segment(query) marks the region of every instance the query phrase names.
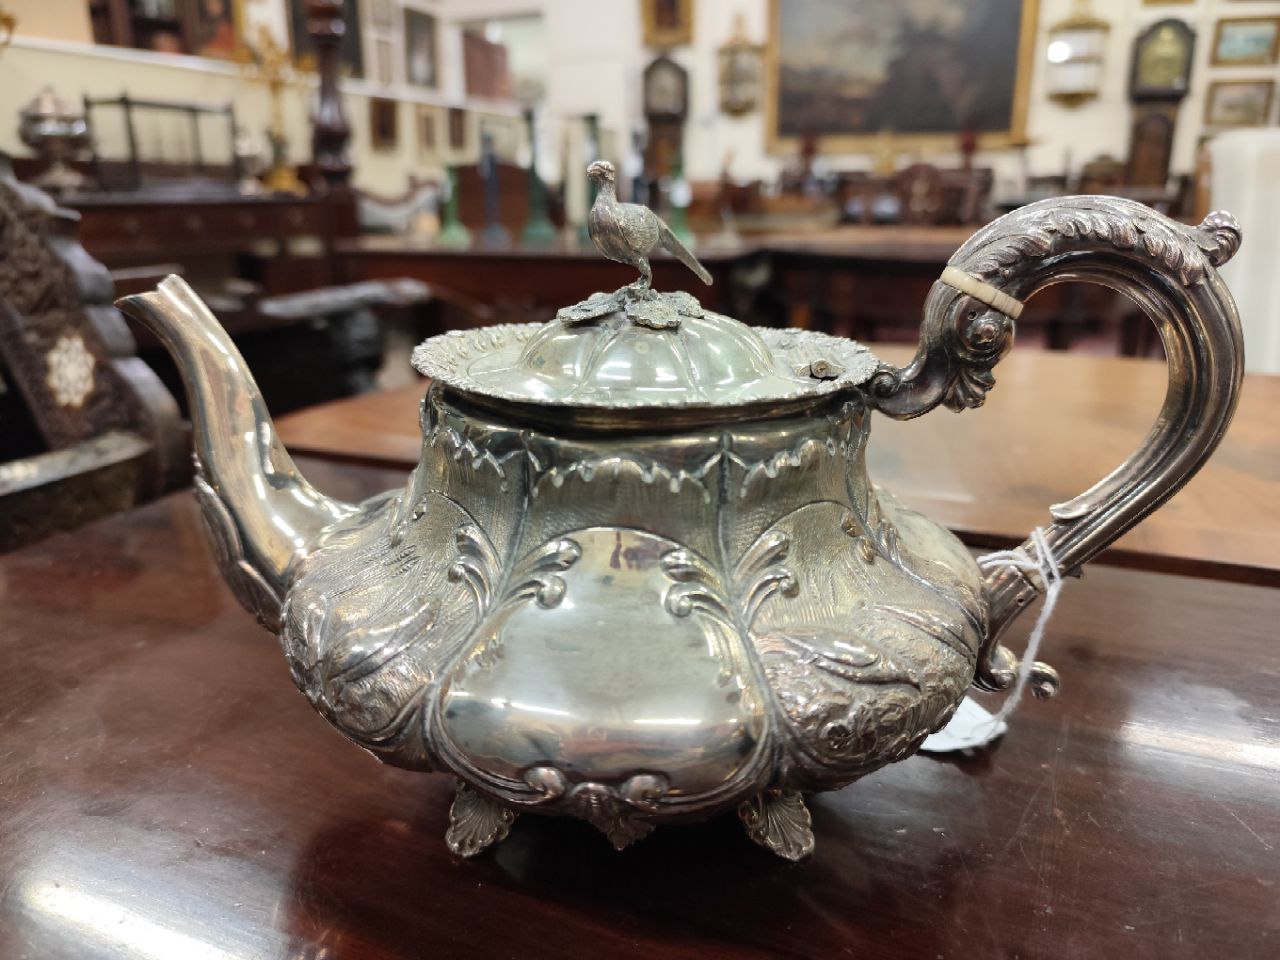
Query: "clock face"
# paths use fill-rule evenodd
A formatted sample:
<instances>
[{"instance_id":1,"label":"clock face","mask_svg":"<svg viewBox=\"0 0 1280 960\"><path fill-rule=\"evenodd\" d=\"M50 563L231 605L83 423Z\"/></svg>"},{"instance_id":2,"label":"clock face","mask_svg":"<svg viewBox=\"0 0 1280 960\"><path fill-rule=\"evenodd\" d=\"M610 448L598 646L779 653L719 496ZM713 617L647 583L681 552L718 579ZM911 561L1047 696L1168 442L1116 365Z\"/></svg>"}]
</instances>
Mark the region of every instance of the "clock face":
<instances>
[{"instance_id":1,"label":"clock face","mask_svg":"<svg viewBox=\"0 0 1280 960\"><path fill-rule=\"evenodd\" d=\"M1193 35L1188 27L1175 21L1163 21L1139 37L1136 45L1132 91L1133 95L1152 96L1181 96L1186 92L1190 69Z\"/></svg>"},{"instance_id":2,"label":"clock face","mask_svg":"<svg viewBox=\"0 0 1280 960\"><path fill-rule=\"evenodd\" d=\"M644 103L646 115L654 116L675 117L682 116L686 112L687 90L687 77L682 68L672 61L663 59L654 62L646 71L644 83Z\"/></svg>"}]
</instances>

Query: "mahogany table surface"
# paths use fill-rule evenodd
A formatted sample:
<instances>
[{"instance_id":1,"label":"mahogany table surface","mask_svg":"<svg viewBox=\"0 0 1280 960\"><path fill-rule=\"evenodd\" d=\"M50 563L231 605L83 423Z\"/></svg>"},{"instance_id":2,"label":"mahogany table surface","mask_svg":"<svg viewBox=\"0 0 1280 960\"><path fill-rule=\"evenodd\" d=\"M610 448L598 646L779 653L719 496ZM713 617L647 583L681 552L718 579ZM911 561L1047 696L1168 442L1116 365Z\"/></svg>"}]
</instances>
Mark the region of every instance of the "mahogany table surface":
<instances>
[{"instance_id":1,"label":"mahogany table surface","mask_svg":"<svg viewBox=\"0 0 1280 960\"><path fill-rule=\"evenodd\" d=\"M342 960L349 958L873 958L1271 958L1280 951L1280 740L1274 646L1280 590L1101 566L1066 588L1043 652L1065 678L1058 700L1022 703L1005 738L974 756L909 758L845 789L810 799L818 850L800 865L783 862L748 841L732 814L702 824L663 828L620 854L586 823L524 816L503 844L469 862L452 857L443 841L451 779L382 766L330 729L292 686L278 644L239 608L216 572L189 492L0 558L0 957L48 960L103 958ZM303 466L328 493L353 499L388 485L385 471L311 462Z\"/></svg>"},{"instance_id":2,"label":"mahogany table surface","mask_svg":"<svg viewBox=\"0 0 1280 960\"><path fill-rule=\"evenodd\" d=\"M942 408L909 423L876 417L868 454L870 474L911 506L955 530L967 543L988 548L1022 541L1033 527L1049 522L1048 506L1076 495L1120 464L1145 439L1163 400L1168 378L1164 362L1016 349L996 367L997 384L983 408L956 414ZM1280 586L1280 434L1275 411L1280 408L1280 376L1247 375L1235 421L1211 461L1177 496L1119 541L1102 559L1110 563ZM284 442L291 450L342 461L411 468L421 455L418 408L424 384L319 405L287 416L277 424ZM872 347L883 360L903 364L912 350L898 344Z\"/></svg>"}]
</instances>

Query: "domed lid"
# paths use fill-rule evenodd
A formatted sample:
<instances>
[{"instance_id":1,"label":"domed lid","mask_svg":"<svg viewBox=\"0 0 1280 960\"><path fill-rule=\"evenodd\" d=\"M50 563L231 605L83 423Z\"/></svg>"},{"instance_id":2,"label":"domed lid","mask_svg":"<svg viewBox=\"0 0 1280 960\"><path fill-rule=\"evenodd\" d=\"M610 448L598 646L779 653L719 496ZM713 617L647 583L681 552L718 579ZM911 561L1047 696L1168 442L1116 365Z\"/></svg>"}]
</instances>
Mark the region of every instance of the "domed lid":
<instances>
[{"instance_id":1,"label":"domed lid","mask_svg":"<svg viewBox=\"0 0 1280 960\"><path fill-rule=\"evenodd\" d=\"M449 333L431 338L415 349L412 362L421 373L473 398L526 406L525 414L554 407L578 419L607 422L612 411L687 411L713 419L714 411L810 403L868 380L879 361L861 344L811 331L751 327L706 309L690 293L651 291L648 255L663 247L709 284L711 276L658 217L645 207L616 202L610 164L597 160L587 171L601 186L589 218L590 236L608 258L637 266L643 279L611 293L598 293L561 311L546 325L506 325Z\"/></svg>"},{"instance_id":2,"label":"domed lid","mask_svg":"<svg viewBox=\"0 0 1280 960\"><path fill-rule=\"evenodd\" d=\"M751 327L701 307L696 299L685 292L637 294L628 287L611 294L600 293L561 311L549 324L505 325L451 332L429 339L414 350L413 364L421 373L468 395L516 403L596 410L705 409L817 399L868 380L879 361L862 344L810 331Z\"/></svg>"}]
</instances>

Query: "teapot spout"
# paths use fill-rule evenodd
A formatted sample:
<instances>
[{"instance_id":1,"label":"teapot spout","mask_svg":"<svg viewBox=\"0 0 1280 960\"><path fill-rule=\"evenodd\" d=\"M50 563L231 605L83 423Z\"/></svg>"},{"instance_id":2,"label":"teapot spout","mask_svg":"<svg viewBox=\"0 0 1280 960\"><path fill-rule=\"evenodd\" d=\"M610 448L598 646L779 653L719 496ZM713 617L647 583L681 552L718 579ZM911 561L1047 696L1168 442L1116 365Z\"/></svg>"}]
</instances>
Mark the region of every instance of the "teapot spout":
<instances>
[{"instance_id":1,"label":"teapot spout","mask_svg":"<svg viewBox=\"0 0 1280 960\"><path fill-rule=\"evenodd\" d=\"M244 360L208 307L181 277L168 276L154 292L121 298L116 306L152 330L175 359L188 394L196 463L195 487L222 573L242 604L269 628L278 629L281 609L293 566L315 543L324 528L356 511L354 506L321 495L302 477L277 437L260 392Z\"/></svg>"}]
</instances>

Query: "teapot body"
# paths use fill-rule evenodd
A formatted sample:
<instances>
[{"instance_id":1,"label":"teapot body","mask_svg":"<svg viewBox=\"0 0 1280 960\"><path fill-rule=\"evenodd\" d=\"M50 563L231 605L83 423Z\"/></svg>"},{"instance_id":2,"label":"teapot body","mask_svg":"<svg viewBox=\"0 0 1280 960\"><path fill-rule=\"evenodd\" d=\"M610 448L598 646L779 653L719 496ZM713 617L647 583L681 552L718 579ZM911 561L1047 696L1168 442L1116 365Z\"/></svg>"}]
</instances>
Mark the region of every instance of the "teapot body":
<instances>
[{"instance_id":1,"label":"teapot body","mask_svg":"<svg viewBox=\"0 0 1280 960\"><path fill-rule=\"evenodd\" d=\"M868 480L864 459L871 413L859 396L846 394L804 415L646 436L556 435L468 407L437 385L423 402L423 458L403 492L377 499L328 530L298 569L285 600L282 639L294 680L318 710L351 739L392 764L453 772L474 789L510 808L583 816L622 845L666 818L686 819L714 813L767 791L834 788L908 754L947 720L971 682L985 625L980 573L952 534L902 506Z\"/></svg>"},{"instance_id":2,"label":"teapot body","mask_svg":"<svg viewBox=\"0 0 1280 960\"><path fill-rule=\"evenodd\" d=\"M751 838L791 860L808 855L814 842L801 792L838 787L910 754L951 716L968 686L1052 696L1059 684L1054 669L999 642L1016 615L1084 564L1171 497L1204 464L1232 420L1243 370L1243 341L1233 300L1216 271L1241 244L1238 223L1219 212L1192 228L1124 198L1074 197L1033 202L984 227L956 251L926 297L918 354L902 369L878 362L864 346L813 331L756 329L703 308L691 295L652 291L648 258L655 242L710 281L691 254L650 210L615 203L606 162L589 168L604 181L592 220L608 232L607 253L639 268L640 281L561 309L550 323L447 332L418 346L413 363L434 382L422 408L423 457L405 488L355 506L327 498L305 481L278 440L247 366L201 299L177 277L119 304L169 347L187 384L196 450L196 488L220 567L241 603L281 637L294 682L346 737L390 763L459 777L446 842L468 856L501 839L520 810L585 818L622 848L664 821L701 818L735 805ZM864 460L872 411L907 420L938 407L980 407L1028 297L1065 279L1099 283L1123 292L1157 321L1169 366L1169 389L1152 434L1126 462L1075 499L1050 507L1050 521L984 573L950 533L902 506L868 479Z\"/></svg>"}]
</instances>

